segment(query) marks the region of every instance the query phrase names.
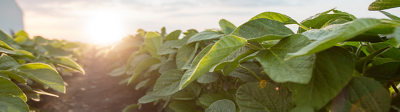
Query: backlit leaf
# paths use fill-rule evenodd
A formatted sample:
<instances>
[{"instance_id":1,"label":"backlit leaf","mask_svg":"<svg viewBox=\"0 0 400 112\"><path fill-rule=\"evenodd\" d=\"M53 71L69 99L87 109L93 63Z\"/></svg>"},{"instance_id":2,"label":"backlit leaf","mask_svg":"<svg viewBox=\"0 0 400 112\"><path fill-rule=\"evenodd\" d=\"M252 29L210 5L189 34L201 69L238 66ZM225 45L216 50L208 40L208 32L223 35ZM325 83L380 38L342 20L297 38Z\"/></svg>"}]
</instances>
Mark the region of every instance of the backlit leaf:
<instances>
[{"instance_id":1,"label":"backlit leaf","mask_svg":"<svg viewBox=\"0 0 400 112\"><path fill-rule=\"evenodd\" d=\"M154 83L153 93L158 96L166 96L171 95L179 91L179 87L180 81L184 73L185 72L175 69L170 69L162 74L157 80L155 84Z\"/></svg>"},{"instance_id":2,"label":"backlit leaf","mask_svg":"<svg viewBox=\"0 0 400 112\"><path fill-rule=\"evenodd\" d=\"M228 35L232 33L237 27L235 25L228 21L224 19L221 19L219 22L220 27L224 32L227 36Z\"/></svg>"},{"instance_id":3,"label":"backlit leaf","mask_svg":"<svg viewBox=\"0 0 400 112\"><path fill-rule=\"evenodd\" d=\"M259 19L251 20L238 27L238 28L233 31L231 35L235 35L241 37L242 37L249 41L259 41L272 40L281 39L290 35L294 34L292 30L287 27L281 22L276 21L265 18L261 18Z\"/></svg>"},{"instance_id":4,"label":"backlit leaf","mask_svg":"<svg viewBox=\"0 0 400 112\"><path fill-rule=\"evenodd\" d=\"M203 55L205 56L200 59L196 57L191 67L188 71L187 70L181 80L180 87L181 89L185 87L200 76L209 71L211 68L230 55L240 48L247 44L247 42L244 38L233 36L226 36L222 38L212 46L207 54ZM201 53L197 56L200 56L205 50L203 49L202 53Z\"/></svg>"},{"instance_id":5,"label":"backlit leaf","mask_svg":"<svg viewBox=\"0 0 400 112\"><path fill-rule=\"evenodd\" d=\"M50 87L57 91L65 93L65 89L64 82L61 77L55 69L50 66L46 64L40 63L28 63L30 64L21 65L18 69L28 74L28 77L37 82Z\"/></svg>"},{"instance_id":6,"label":"backlit leaf","mask_svg":"<svg viewBox=\"0 0 400 112\"><path fill-rule=\"evenodd\" d=\"M13 83L13 82L8 79L1 77L0 78L0 89L1 87L0 95L9 95L21 98L25 103L27 101L27 97L25 95L18 86Z\"/></svg>"},{"instance_id":7,"label":"backlit leaf","mask_svg":"<svg viewBox=\"0 0 400 112\"><path fill-rule=\"evenodd\" d=\"M381 10L393 8L398 7L400 7L400 0L377 0L375 1L369 5L368 10L372 11L377 10Z\"/></svg>"},{"instance_id":8,"label":"backlit leaf","mask_svg":"<svg viewBox=\"0 0 400 112\"><path fill-rule=\"evenodd\" d=\"M160 47L163 43L163 39L160 35L155 32L148 32L145 37L145 49L154 57L159 57L161 56L157 54L157 53Z\"/></svg>"}]
</instances>

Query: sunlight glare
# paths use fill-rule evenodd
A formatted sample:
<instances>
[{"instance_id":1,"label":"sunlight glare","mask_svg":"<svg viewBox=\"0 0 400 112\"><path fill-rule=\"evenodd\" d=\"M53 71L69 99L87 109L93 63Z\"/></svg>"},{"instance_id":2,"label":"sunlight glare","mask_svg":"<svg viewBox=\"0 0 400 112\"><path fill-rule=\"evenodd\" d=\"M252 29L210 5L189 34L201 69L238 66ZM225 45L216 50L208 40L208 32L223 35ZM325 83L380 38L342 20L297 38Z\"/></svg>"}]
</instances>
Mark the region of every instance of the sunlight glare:
<instances>
[{"instance_id":1,"label":"sunlight glare","mask_svg":"<svg viewBox=\"0 0 400 112\"><path fill-rule=\"evenodd\" d=\"M91 11L87 13L88 17L86 24L86 36L90 38L90 42L96 44L110 44L118 41L126 35L124 31L125 29L123 23L123 14L121 10L109 9L105 10L99 10Z\"/></svg>"}]
</instances>

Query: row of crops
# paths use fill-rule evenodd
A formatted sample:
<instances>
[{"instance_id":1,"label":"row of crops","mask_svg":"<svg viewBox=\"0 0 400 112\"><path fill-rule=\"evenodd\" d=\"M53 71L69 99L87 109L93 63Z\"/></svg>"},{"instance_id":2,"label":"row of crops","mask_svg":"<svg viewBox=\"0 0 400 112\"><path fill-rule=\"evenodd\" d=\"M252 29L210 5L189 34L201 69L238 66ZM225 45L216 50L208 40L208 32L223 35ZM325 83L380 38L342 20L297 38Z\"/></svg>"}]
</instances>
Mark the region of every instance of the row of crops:
<instances>
[{"instance_id":1,"label":"row of crops","mask_svg":"<svg viewBox=\"0 0 400 112\"><path fill-rule=\"evenodd\" d=\"M400 79L400 17L391 14L382 10L400 6L399 0L377 0L368 7L370 11L379 11L391 19L358 18L351 14L335 9L330 10L319 13L299 22L286 15L275 12L265 12L257 15L239 27L224 19L219 21L220 29L209 29L200 32L193 29L185 31L177 30L167 33L165 27L158 31L152 31L138 30L136 35L127 37L110 49L105 48L98 52L95 56L108 59L103 63L113 70L108 75L126 78L120 81L121 86L130 85L135 85L135 88L127 88L146 92L136 103L126 107L123 111L148 105L154 106L157 111L176 112L185 112L206 111L210 112L263 111L299 111L303 112L322 111L362 111L383 112L400 110L400 99L398 87ZM39 95L56 95L45 91L48 87L60 92L65 92L65 84L61 77L62 74L69 74L73 72L80 72L84 74L84 69L75 61L83 55L80 50L85 44L45 39L41 37L30 38L23 30L11 36L0 31L0 50L2 54L0 58L0 111L24 111L36 110L25 103L29 100L40 101ZM295 33L285 25L294 24L300 26Z\"/></svg>"},{"instance_id":2,"label":"row of crops","mask_svg":"<svg viewBox=\"0 0 400 112\"><path fill-rule=\"evenodd\" d=\"M126 107L124 111L134 108L140 108L144 105L153 105L157 111L193 112L198 111L216 112L255 111L299 111L303 112L320 111L362 111L383 112L399 110L400 99L398 87L400 75L400 18L382 10L400 6L400 0L379 0L372 3L368 9L372 11L380 11L391 19L358 18L351 14L335 9L330 10L319 13L299 22L286 15L275 12L265 12L257 15L238 27L223 18L219 23L221 29L209 29L200 32L191 28L185 32L178 30L167 33L164 27L158 32L138 30L137 35L126 38L142 44L132 44L127 46L125 42L133 42L127 40L115 46L114 50L105 50L98 54L111 53L115 59L114 54L128 49L136 51L118 56L112 66L111 76L125 77L121 84L135 85L134 89L147 92L136 103ZM299 26L298 31L294 32L285 25L295 24Z\"/></svg>"},{"instance_id":3,"label":"row of crops","mask_svg":"<svg viewBox=\"0 0 400 112\"><path fill-rule=\"evenodd\" d=\"M34 111L38 109L31 107L26 103L28 100L33 101L40 101L40 95L47 95L57 97L59 97L55 94L47 92L46 88L51 88L59 92L65 93L65 83L60 75L71 75L72 73L79 72L82 74L86 73L81 66L74 61L77 60L82 56L80 48L84 47L83 44L79 43L45 39L39 36L34 37L33 39L24 31L17 32L15 35L9 35L0 30L0 50L1 54L0 59L0 111L9 112L26 112L30 110Z\"/></svg>"}]
</instances>

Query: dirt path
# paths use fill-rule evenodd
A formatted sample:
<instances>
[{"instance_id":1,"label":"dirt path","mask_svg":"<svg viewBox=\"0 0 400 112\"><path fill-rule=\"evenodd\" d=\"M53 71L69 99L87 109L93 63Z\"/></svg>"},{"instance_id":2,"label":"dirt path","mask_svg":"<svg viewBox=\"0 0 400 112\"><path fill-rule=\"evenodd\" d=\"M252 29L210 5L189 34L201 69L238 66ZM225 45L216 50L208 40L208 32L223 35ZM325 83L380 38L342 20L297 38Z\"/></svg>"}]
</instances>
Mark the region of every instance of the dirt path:
<instances>
[{"instance_id":1,"label":"dirt path","mask_svg":"<svg viewBox=\"0 0 400 112\"><path fill-rule=\"evenodd\" d=\"M138 98L145 93L142 91L135 91L133 86L119 85L118 82L122 80L120 77L112 77L106 74L109 72L105 70L107 65L102 64L100 60L87 56L82 63L86 72L86 75L76 74L72 76L65 76L63 80L69 84L66 88L66 94L61 93L52 91L50 92L58 94L59 98L49 96L41 95L42 101L33 103L33 106L45 112L119 112L127 106L134 103L137 103ZM145 106L142 110L134 109L131 111L144 111L149 112Z\"/></svg>"}]
</instances>

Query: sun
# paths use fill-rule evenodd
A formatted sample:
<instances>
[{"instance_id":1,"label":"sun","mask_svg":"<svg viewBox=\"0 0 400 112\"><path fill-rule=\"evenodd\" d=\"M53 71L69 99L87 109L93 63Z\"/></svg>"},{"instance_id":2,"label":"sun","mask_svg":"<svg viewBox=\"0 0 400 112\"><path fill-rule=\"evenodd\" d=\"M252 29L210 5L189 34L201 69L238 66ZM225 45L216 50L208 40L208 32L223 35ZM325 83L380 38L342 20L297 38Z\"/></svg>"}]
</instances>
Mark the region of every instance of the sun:
<instances>
[{"instance_id":1,"label":"sun","mask_svg":"<svg viewBox=\"0 0 400 112\"><path fill-rule=\"evenodd\" d=\"M88 12L87 15L87 19L85 25L85 30L86 35L89 39L90 43L99 44L110 44L118 41L126 35L124 31L125 30L124 26L123 15L122 11L114 9L104 9L100 10L97 10Z\"/></svg>"}]
</instances>

